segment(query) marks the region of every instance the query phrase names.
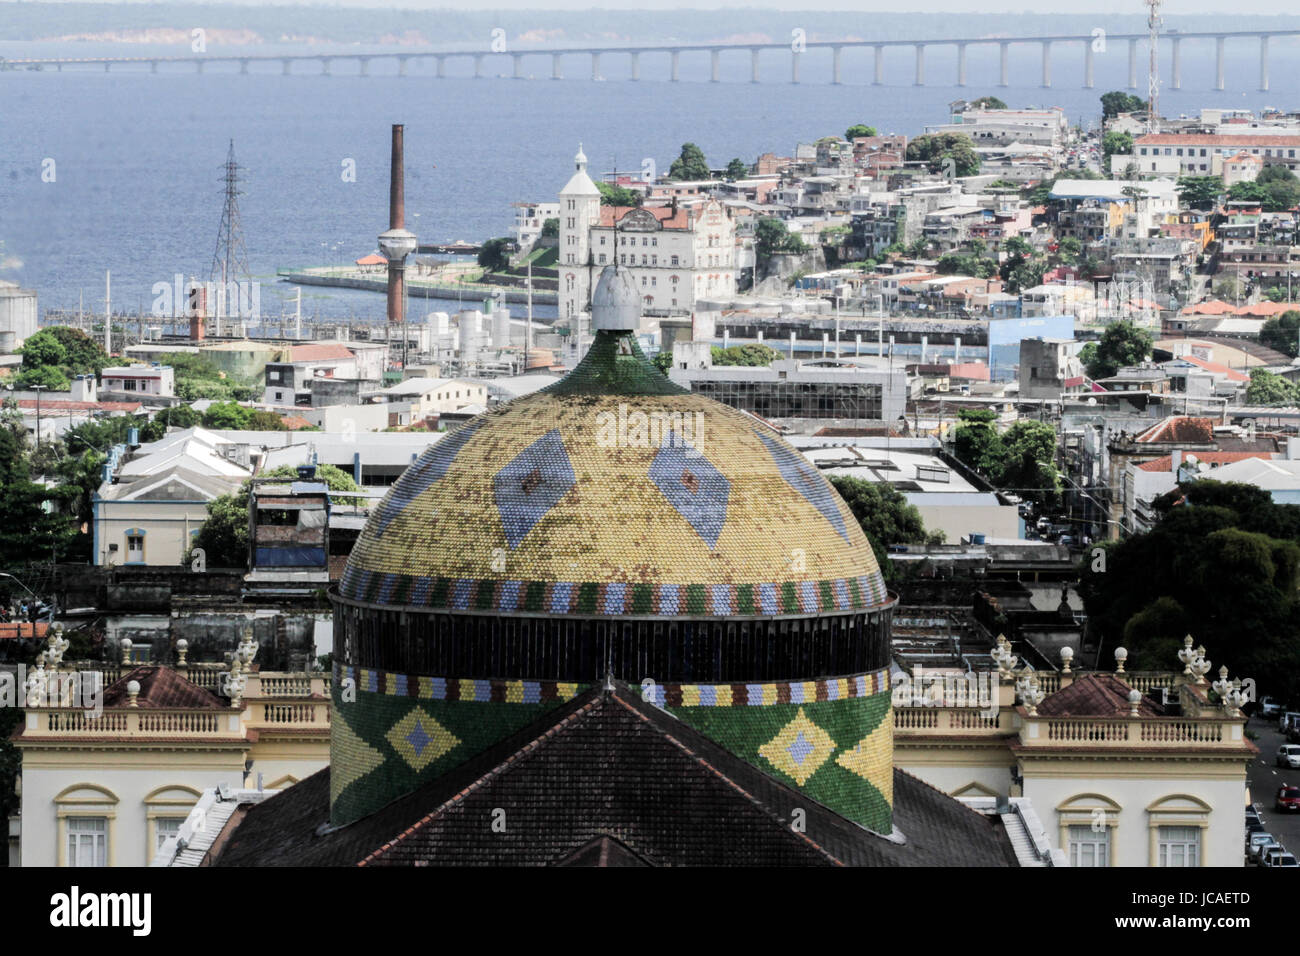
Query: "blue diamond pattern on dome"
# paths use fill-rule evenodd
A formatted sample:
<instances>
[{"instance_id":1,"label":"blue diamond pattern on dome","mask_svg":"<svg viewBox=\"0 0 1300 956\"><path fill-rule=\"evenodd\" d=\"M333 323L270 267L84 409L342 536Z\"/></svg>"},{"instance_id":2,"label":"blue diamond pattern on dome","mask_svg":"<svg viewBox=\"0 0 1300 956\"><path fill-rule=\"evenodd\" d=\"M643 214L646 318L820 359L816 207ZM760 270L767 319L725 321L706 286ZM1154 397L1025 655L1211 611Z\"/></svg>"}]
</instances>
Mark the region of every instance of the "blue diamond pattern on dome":
<instances>
[{"instance_id":1,"label":"blue diamond pattern on dome","mask_svg":"<svg viewBox=\"0 0 1300 956\"><path fill-rule=\"evenodd\" d=\"M677 511L712 549L715 545L725 522L730 489L730 481L696 449L670 429L663 439L649 470L649 477Z\"/></svg>"},{"instance_id":2,"label":"blue diamond pattern on dome","mask_svg":"<svg viewBox=\"0 0 1300 956\"><path fill-rule=\"evenodd\" d=\"M846 542L851 540L842 514L834 499L834 495L830 485L810 462L795 450L762 434L755 433L764 443L783 478L825 517Z\"/></svg>"},{"instance_id":3,"label":"blue diamond pattern on dome","mask_svg":"<svg viewBox=\"0 0 1300 956\"><path fill-rule=\"evenodd\" d=\"M375 527L376 536L381 537L389 525L395 520L424 492L445 475L458 454L480 426L482 419L468 423L440 440L425 452L425 456L410 466L397 481L389 498L384 502Z\"/></svg>"},{"instance_id":4,"label":"blue diamond pattern on dome","mask_svg":"<svg viewBox=\"0 0 1300 956\"><path fill-rule=\"evenodd\" d=\"M430 737L424 729L421 723L417 719L413 730L407 734L406 739L411 745L416 755L420 756L431 741Z\"/></svg>"},{"instance_id":5,"label":"blue diamond pattern on dome","mask_svg":"<svg viewBox=\"0 0 1300 956\"><path fill-rule=\"evenodd\" d=\"M560 501L576 483L576 477L558 429L552 429L523 450L496 474L494 481L494 499L500 515L509 548L516 548L533 527Z\"/></svg>"},{"instance_id":6,"label":"blue diamond pattern on dome","mask_svg":"<svg viewBox=\"0 0 1300 956\"><path fill-rule=\"evenodd\" d=\"M802 732L799 732L796 738L790 745L787 750L797 766L802 767L803 763L815 748Z\"/></svg>"}]
</instances>

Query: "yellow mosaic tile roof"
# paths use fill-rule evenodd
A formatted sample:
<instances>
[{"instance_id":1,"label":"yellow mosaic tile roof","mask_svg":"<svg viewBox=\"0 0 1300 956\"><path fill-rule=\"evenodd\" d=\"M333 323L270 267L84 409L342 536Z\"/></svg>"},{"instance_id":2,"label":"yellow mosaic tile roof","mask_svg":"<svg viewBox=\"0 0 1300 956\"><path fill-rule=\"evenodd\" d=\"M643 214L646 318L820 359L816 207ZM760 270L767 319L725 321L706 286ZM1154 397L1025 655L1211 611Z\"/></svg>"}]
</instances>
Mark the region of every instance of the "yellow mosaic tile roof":
<instances>
[{"instance_id":1,"label":"yellow mosaic tile roof","mask_svg":"<svg viewBox=\"0 0 1300 956\"><path fill-rule=\"evenodd\" d=\"M511 603L501 595L542 582L547 588L600 586L599 606L639 585L704 586L705 613L726 613L720 585L731 585L733 614L735 588L749 585L748 600L758 614L873 606L887 599L873 550L845 504L801 454L753 418L710 399L685 392L649 395L565 393L552 389L521 398L481 416L431 446L392 489L369 522L353 550L341 588L342 596L376 603L455 606L458 581L494 595L478 608L523 609L522 596ZM772 590L785 588L787 601L773 609L760 607ZM619 597L617 613L631 612L630 598Z\"/></svg>"}]
</instances>

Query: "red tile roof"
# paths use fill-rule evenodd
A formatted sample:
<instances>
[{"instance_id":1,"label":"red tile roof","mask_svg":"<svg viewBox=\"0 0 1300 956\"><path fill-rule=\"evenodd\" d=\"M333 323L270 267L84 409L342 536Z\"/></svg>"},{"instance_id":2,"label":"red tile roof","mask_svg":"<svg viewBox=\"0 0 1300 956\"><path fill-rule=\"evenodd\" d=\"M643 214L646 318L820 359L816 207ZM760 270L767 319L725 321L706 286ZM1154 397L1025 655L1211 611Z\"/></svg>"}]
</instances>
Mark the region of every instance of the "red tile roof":
<instances>
[{"instance_id":1,"label":"red tile roof","mask_svg":"<svg viewBox=\"0 0 1300 956\"><path fill-rule=\"evenodd\" d=\"M1268 452L1250 452L1197 451L1186 453L1194 456L1200 461L1215 466L1252 458L1272 459L1277 457L1276 453ZM1138 466L1141 470L1149 472L1168 472L1172 470L1172 455L1165 455L1143 463ZM1186 460L1187 454L1182 459Z\"/></svg>"},{"instance_id":2,"label":"red tile roof","mask_svg":"<svg viewBox=\"0 0 1300 956\"><path fill-rule=\"evenodd\" d=\"M627 207L601 205L600 210L601 216L599 225L607 227L614 226L627 214L636 208L641 208L653 214L664 229L688 229L688 214L685 206L680 206L675 210L670 206Z\"/></svg>"},{"instance_id":3,"label":"red tile roof","mask_svg":"<svg viewBox=\"0 0 1300 956\"><path fill-rule=\"evenodd\" d=\"M227 703L210 691L191 682L172 668L159 666L142 666L125 673L105 689L103 703L105 708L129 706L128 682L134 680L141 684L136 705L141 708L171 708L217 710L229 709Z\"/></svg>"},{"instance_id":4,"label":"red tile roof","mask_svg":"<svg viewBox=\"0 0 1300 956\"><path fill-rule=\"evenodd\" d=\"M44 622L33 623L29 622L13 622L9 623L0 623L0 639L38 638L43 639L47 636L49 624Z\"/></svg>"},{"instance_id":5,"label":"red tile roof","mask_svg":"<svg viewBox=\"0 0 1300 956\"><path fill-rule=\"evenodd\" d=\"M1045 716L1083 716L1100 717L1130 715L1128 696L1132 688L1117 676L1109 674L1087 674L1077 678L1068 686L1046 697L1037 708L1039 714ZM1154 717L1163 715L1163 711L1149 698L1144 695L1139 705L1139 716Z\"/></svg>"},{"instance_id":6,"label":"red tile roof","mask_svg":"<svg viewBox=\"0 0 1300 956\"><path fill-rule=\"evenodd\" d=\"M1181 314L1190 315L1216 315L1235 314L1237 308L1230 303L1220 300L1212 300L1207 302L1199 303L1185 307L1181 310Z\"/></svg>"},{"instance_id":7,"label":"red tile roof","mask_svg":"<svg viewBox=\"0 0 1300 956\"><path fill-rule=\"evenodd\" d=\"M1214 419L1183 416L1172 416L1152 426L1137 436L1135 441L1139 443L1178 442L1193 444L1209 443L1213 441Z\"/></svg>"},{"instance_id":8,"label":"red tile roof","mask_svg":"<svg viewBox=\"0 0 1300 956\"><path fill-rule=\"evenodd\" d=\"M353 357L352 351L342 344L333 343L331 344L318 344L294 346L290 349L290 362L321 361L335 359L348 359Z\"/></svg>"},{"instance_id":9,"label":"red tile roof","mask_svg":"<svg viewBox=\"0 0 1300 956\"><path fill-rule=\"evenodd\" d=\"M1181 359L1208 371L1223 375L1231 381L1242 382L1247 382L1251 379L1247 374L1223 364L1207 360L1189 354L1181 357Z\"/></svg>"}]
</instances>

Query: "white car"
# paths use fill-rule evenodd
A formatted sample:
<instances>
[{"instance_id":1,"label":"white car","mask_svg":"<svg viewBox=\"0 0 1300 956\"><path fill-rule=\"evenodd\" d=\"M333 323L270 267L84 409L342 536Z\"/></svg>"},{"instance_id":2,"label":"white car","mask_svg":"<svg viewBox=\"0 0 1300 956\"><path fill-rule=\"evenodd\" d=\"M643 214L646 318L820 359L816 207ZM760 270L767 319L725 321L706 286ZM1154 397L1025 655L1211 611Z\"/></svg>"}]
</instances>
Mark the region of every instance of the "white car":
<instances>
[{"instance_id":1,"label":"white car","mask_svg":"<svg viewBox=\"0 0 1300 956\"><path fill-rule=\"evenodd\" d=\"M1251 834L1246 844L1246 854L1248 859L1253 862L1260 858L1266 849L1280 846L1272 834L1265 832Z\"/></svg>"},{"instance_id":2,"label":"white car","mask_svg":"<svg viewBox=\"0 0 1300 956\"><path fill-rule=\"evenodd\" d=\"M1300 767L1300 745L1293 745L1289 744L1279 747L1276 756L1276 766L1295 769Z\"/></svg>"},{"instance_id":3,"label":"white car","mask_svg":"<svg viewBox=\"0 0 1300 956\"><path fill-rule=\"evenodd\" d=\"M1281 704L1274 698L1265 696L1260 700L1259 713L1261 717L1268 718L1277 717L1281 711Z\"/></svg>"}]
</instances>

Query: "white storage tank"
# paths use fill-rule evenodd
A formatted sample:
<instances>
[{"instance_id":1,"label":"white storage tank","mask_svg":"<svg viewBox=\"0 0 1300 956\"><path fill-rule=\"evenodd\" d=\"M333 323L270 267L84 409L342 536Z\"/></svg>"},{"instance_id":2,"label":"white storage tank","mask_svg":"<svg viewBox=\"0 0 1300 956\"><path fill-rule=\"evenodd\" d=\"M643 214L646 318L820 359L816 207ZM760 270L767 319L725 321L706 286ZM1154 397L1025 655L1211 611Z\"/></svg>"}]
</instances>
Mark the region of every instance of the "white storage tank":
<instances>
[{"instance_id":1,"label":"white storage tank","mask_svg":"<svg viewBox=\"0 0 1300 956\"><path fill-rule=\"evenodd\" d=\"M492 311L491 318L491 343L494 348L508 348L511 343L511 314L509 308L505 306L495 305Z\"/></svg>"},{"instance_id":2,"label":"white storage tank","mask_svg":"<svg viewBox=\"0 0 1300 956\"><path fill-rule=\"evenodd\" d=\"M479 350L481 346L481 333L483 326L483 313L477 310L465 310L457 314L458 342L461 362L470 363L477 361Z\"/></svg>"}]
</instances>

